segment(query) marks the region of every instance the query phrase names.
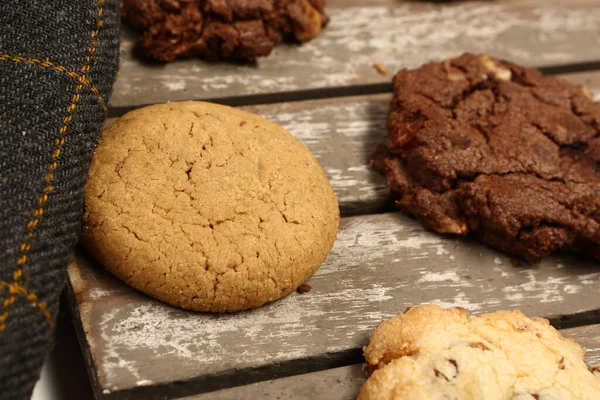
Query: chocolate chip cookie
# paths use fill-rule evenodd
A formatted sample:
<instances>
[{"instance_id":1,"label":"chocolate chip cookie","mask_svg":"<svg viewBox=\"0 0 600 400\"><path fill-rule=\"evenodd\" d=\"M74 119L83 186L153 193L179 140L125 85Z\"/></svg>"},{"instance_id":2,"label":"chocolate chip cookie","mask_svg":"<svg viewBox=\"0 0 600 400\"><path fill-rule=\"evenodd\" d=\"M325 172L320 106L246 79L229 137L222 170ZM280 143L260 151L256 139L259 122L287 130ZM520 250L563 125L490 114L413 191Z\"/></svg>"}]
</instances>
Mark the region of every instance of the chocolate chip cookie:
<instances>
[{"instance_id":1,"label":"chocolate chip cookie","mask_svg":"<svg viewBox=\"0 0 600 400\"><path fill-rule=\"evenodd\" d=\"M534 262L558 250L583 252L600 258L600 128L600 103L594 103L587 88L573 85L556 77L545 76L536 69L523 67L482 55L466 54L450 60L429 63L415 70L402 70L394 77L394 95L387 121L389 137L387 144L379 148L372 161L375 168L386 176L387 184L400 210L415 217L426 227L441 233L465 235L471 232L487 244L506 252Z\"/></svg>"},{"instance_id":2,"label":"chocolate chip cookie","mask_svg":"<svg viewBox=\"0 0 600 400\"><path fill-rule=\"evenodd\" d=\"M153 59L163 61L172 61L180 57L197 57L209 60L229 59L234 60L253 60L259 57L269 55L274 46L284 41L305 42L317 36L329 20L324 12L325 0L126 0L122 1L122 10L126 23L143 34L142 44L147 56Z\"/></svg>"},{"instance_id":3,"label":"chocolate chip cookie","mask_svg":"<svg viewBox=\"0 0 600 400\"><path fill-rule=\"evenodd\" d=\"M369 369L374 371L362 388L358 400L439 400L444 399L477 400L591 400L600 398L600 377L594 374L595 368L588 368L584 362L584 351L574 340L565 338L544 319L537 318L529 319L519 311L501 311L476 317L467 315L466 310L459 308L445 309L432 305L423 305L407 310L404 314L382 322L376 329L364 353Z\"/></svg>"},{"instance_id":4,"label":"chocolate chip cookie","mask_svg":"<svg viewBox=\"0 0 600 400\"><path fill-rule=\"evenodd\" d=\"M103 132L94 156L85 190L84 245L107 270L132 287L173 305L201 311L233 311L257 307L293 292L311 276L325 259L335 240L339 221L339 211L333 190L314 156L296 139L281 127L258 116L233 108L202 102L182 102L150 106L127 113Z\"/></svg>"}]
</instances>

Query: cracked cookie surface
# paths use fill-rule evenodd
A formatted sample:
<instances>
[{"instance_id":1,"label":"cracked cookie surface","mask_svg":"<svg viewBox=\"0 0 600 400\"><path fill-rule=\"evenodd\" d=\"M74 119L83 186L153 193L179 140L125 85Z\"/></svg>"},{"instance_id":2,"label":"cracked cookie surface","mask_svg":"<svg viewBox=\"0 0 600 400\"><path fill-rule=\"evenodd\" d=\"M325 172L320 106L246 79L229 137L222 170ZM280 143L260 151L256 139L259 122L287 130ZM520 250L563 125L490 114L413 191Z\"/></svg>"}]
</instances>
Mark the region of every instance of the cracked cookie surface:
<instances>
[{"instance_id":1,"label":"cracked cookie surface","mask_svg":"<svg viewBox=\"0 0 600 400\"><path fill-rule=\"evenodd\" d=\"M256 115L228 107L200 102L183 102L150 106L126 114L103 132L93 159L85 192L84 245L113 274L131 286L154 297L177 306L202 311L234 311L256 307L289 294L310 277L325 259L336 238L339 219L339 211L333 190L315 158L299 141L281 127Z\"/></svg>"},{"instance_id":2,"label":"cracked cookie surface","mask_svg":"<svg viewBox=\"0 0 600 400\"><path fill-rule=\"evenodd\" d=\"M594 374L594 368L588 369L583 359L585 352L574 340L565 338L544 319L537 318L529 319L519 311L501 311L476 317L469 316L463 308L443 309L434 305L423 305L407 310L404 314L384 321L377 327L364 351L369 369L374 371L362 388L358 400L590 400L600 398L600 377Z\"/></svg>"},{"instance_id":3,"label":"cracked cookie surface","mask_svg":"<svg viewBox=\"0 0 600 400\"><path fill-rule=\"evenodd\" d=\"M402 70L394 78L394 97L388 117L388 144L380 147L373 158L373 166L386 176L388 187L397 200L396 206L405 213L413 215L426 227L438 232L463 235L472 232L487 244L530 261L537 261L558 250L582 252L599 257L600 239L600 103L594 103L588 90L554 77L542 75L539 71L496 60L484 55L465 55L439 63L429 63L416 70Z\"/></svg>"},{"instance_id":4,"label":"cracked cookie surface","mask_svg":"<svg viewBox=\"0 0 600 400\"><path fill-rule=\"evenodd\" d=\"M285 40L289 41L304 42L316 37L329 20L324 12L325 0L123 0L124 20L133 28L143 32L142 45L147 56L160 61L171 61L181 57L198 57L209 60L229 59L236 60L253 60L259 57L269 55L274 46Z\"/></svg>"}]
</instances>

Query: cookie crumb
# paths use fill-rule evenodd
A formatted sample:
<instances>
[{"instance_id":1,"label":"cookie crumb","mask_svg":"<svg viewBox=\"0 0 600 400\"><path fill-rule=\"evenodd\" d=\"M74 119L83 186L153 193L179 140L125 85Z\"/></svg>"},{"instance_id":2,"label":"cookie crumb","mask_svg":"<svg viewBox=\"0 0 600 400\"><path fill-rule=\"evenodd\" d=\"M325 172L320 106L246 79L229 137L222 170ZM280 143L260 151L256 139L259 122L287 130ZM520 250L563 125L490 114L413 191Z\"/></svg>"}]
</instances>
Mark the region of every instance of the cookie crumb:
<instances>
[{"instance_id":1,"label":"cookie crumb","mask_svg":"<svg viewBox=\"0 0 600 400\"><path fill-rule=\"evenodd\" d=\"M310 285L306 284L302 284L297 288L297 292L300 294L303 294L311 291L312 289L312 287Z\"/></svg>"},{"instance_id":2,"label":"cookie crumb","mask_svg":"<svg viewBox=\"0 0 600 400\"><path fill-rule=\"evenodd\" d=\"M375 69L382 75L387 75L388 72L386 67L379 63L376 62L372 65L374 69Z\"/></svg>"},{"instance_id":3,"label":"cookie crumb","mask_svg":"<svg viewBox=\"0 0 600 400\"><path fill-rule=\"evenodd\" d=\"M511 257L510 260L511 264L515 267L517 267L521 266L521 261L517 258Z\"/></svg>"},{"instance_id":4,"label":"cookie crumb","mask_svg":"<svg viewBox=\"0 0 600 400\"><path fill-rule=\"evenodd\" d=\"M243 120L245 121L241 121L239 125L241 127L245 126L247 123L247 121Z\"/></svg>"}]
</instances>

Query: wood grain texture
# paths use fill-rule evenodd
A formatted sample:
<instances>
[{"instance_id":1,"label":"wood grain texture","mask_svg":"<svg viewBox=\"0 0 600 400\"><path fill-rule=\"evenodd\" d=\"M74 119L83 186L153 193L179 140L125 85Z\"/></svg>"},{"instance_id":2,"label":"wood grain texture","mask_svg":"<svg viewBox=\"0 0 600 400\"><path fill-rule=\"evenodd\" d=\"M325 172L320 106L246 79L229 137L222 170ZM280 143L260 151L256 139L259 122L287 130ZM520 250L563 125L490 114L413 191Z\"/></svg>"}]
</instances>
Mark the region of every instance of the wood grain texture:
<instances>
[{"instance_id":1,"label":"wood grain texture","mask_svg":"<svg viewBox=\"0 0 600 400\"><path fill-rule=\"evenodd\" d=\"M385 124L391 98L391 94L371 95L346 97L240 107L244 110L258 114L281 125L296 137L316 156L330 181L339 203L341 212L343 216L380 212L388 202L388 194L383 177L370 168L369 161L377 146L387 141L387 132ZM600 101L600 71L558 75L575 84L588 86Z\"/></svg>"},{"instance_id":2,"label":"wood grain texture","mask_svg":"<svg viewBox=\"0 0 600 400\"><path fill-rule=\"evenodd\" d=\"M335 192L342 215L377 212L382 210L388 199L384 178L369 167L369 160L376 147L388 138L385 125L391 94L326 99L319 101L309 101L240 107L241 109L258 114L282 126L302 142L316 157L327 176ZM108 119L106 126L110 126L117 119Z\"/></svg>"},{"instance_id":3,"label":"wood grain texture","mask_svg":"<svg viewBox=\"0 0 600 400\"><path fill-rule=\"evenodd\" d=\"M195 382L197 390L214 390L230 385L249 383L278 374L288 374L342 365L358 354L378 322L402 311L409 305L432 303L442 306L460 306L477 313L520 307L528 315L553 316L599 309L597 294L600 276L596 263L568 258L549 258L537 266L513 267L507 257L474 242L460 238L447 238L426 231L416 222L398 213L343 218L338 239L326 262L308 282L314 289L306 295L293 294L281 300L253 311L221 315L202 314L175 309L140 294L113 279L80 254L69 268L69 275L81 322L93 360L95 379L100 389L115 398L124 390L142 390L149 397L154 387L174 381Z\"/></svg>"},{"instance_id":4,"label":"wood grain texture","mask_svg":"<svg viewBox=\"0 0 600 400\"><path fill-rule=\"evenodd\" d=\"M259 399L294 400L307 399L348 400L355 400L365 379L362 363L341 367L317 372L299 375L274 380L266 381L244 386L198 395L182 398L177 400L236 400Z\"/></svg>"},{"instance_id":5,"label":"wood grain texture","mask_svg":"<svg viewBox=\"0 0 600 400\"><path fill-rule=\"evenodd\" d=\"M482 1L440 5L390 0L372 2L368 0L338 0L331 3L328 9L332 19L330 24L318 38L301 46L293 45L279 45L269 57L260 59L254 64L208 63L198 60L183 60L165 65L141 63L135 49L138 35L125 29L121 45L121 68L111 101L114 107L128 107L159 102L192 99L222 99L251 95L275 95L280 93L387 83L392 77L379 74L371 65L375 62L381 63L391 72L407 67L415 67L429 60L437 60L457 55L465 51L484 52L526 65L545 66L600 61L600 39L597 28L600 24L600 7L593 0L569 0L568 7L561 0L534 0L499 2Z\"/></svg>"},{"instance_id":6,"label":"wood grain texture","mask_svg":"<svg viewBox=\"0 0 600 400\"><path fill-rule=\"evenodd\" d=\"M274 380L261 382L253 384L180 399L178 400L232 400L255 399L278 399L282 400L303 399L355 400L365 379L365 374L362 368L362 363L348 366ZM590 366L600 362L600 325L591 325L560 331L564 336L575 339L587 350L586 361Z\"/></svg>"},{"instance_id":7,"label":"wood grain texture","mask_svg":"<svg viewBox=\"0 0 600 400\"><path fill-rule=\"evenodd\" d=\"M389 199L384 178L374 171L369 164L370 158L378 145L384 143L387 139L386 121L391 95L384 94L360 97L336 98L323 100L274 104L270 105L242 107L243 109L260 115L281 125L303 143L316 157L326 174L336 194L342 215L352 215L362 213L373 213L381 210Z\"/></svg>"},{"instance_id":8,"label":"wood grain texture","mask_svg":"<svg viewBox=\"0 0 600 400\"><path fill-rule=\"evenodd\" d=\"M342 215L352 215L364 213L374 213L380 211L388 201L388 192L383 178L369 167L369 160L378 145L385 143L387 139L386 120L392 94L373 95L338 98L242 107L248 111L259 114L281 125L304 143L320 162L330 181L338 199ZM564 79L577 85L587 85L600 101L600 71L558 75Z\"/></svg>"}]
</instances>

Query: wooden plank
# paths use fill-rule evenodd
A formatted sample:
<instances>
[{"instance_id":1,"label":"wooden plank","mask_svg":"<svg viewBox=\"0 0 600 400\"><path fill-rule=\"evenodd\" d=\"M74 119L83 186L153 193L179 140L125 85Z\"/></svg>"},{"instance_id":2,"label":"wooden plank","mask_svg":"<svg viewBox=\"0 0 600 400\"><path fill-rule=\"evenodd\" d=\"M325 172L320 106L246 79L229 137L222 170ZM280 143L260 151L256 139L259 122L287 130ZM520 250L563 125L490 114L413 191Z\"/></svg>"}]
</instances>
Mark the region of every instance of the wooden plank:
<instances>
[{"instance_id":1,"label":"wooden plank","mask_svg":"<svg viewBox=\"0 0 600 400\"><path fill-rule=\"evenodd\" d=\"M564 336L575 339L586 351L586 355L585 359L588 365L595 365L600 364L600 323L595 325L591 325L563 330L560 331Z\"/></svg>"},{"instance_id":2,"label":"wooden plank","mask_svg":"<svg viewBox=\"0 0 600 400\"><path fill-rule=\"evenodd\" d=\"M242 109L259 114L281 125L304 143L320 162L336 194L342 215L347 216L359 214L381 212L388 202L388 194L383 177L369 167L369 160L378 145L383 143L388 139L385 125L391 94L377 94L379 95L358 96L241 107ZM558 75L572 83L588 85L600 101L600 70L597 71Z\"/></svg>"},{"instance_id":3,"label":"wooden plank","mask_svg":"<svg viewBox=\"0 0 600 400\"><path fill-rule=\"evenodd\" d=\"M215 392L182 398L177 400L235 400L258 399L294 400L307 399L348 400L355 400L365 379L362 363L347 366L311 373L292 376L275 380L266 381L240 387L222 390Z\"/></svg>"},{"instance_id":4,"label":"wooden plank","mask_svg":"<svg viewBox=\"0 0 600 400\"><path fill-rule=\"evenodd\" d=\"M574 73L557 75L560 77L574 84L581 85L586 85L591 91L594 96L594 101L600 101L600 70L593 71L582 72Z\"/></svg>"},{"instance_id":5,"label":"wooden plank","mask_svg":"<svg viewBox=\"0 0 600 400\"><path fill-rule=\"evenodd\" d=\"M176 309L146 297L116 281L80 254L68 270L73 293L94 370L93 374L100 392L105 392L107 398L121 398L138 393L149 399L170 394L187 395L282 376L332 367L359 361L361 348L378 322L401 312L408 306L426 302L446 306L461 306L476 313L519 308L529 315L554 316L598 310L597 296L600 279L597 263L565 257L547 259L538 265L514 268L507 257L477 243L461 238L448 238L425 231L418 223L398 213L343 218L336 244L325 263L308 282L314 288L309 294L295 294L253 311L221 315L202 314Z\"/></svg>"},{"instance_id":6,"label":"wooden plank","mask_svg":"<svg viewBox=\"0 0 600 400\"><path fill-rule=\"evenodd\" d=\"M390 94L361 96L241 107L248 111L259 114L283 126L307 146L320 162L330 181L338 199L342 215L346 216L367 213L375 213L381 211L388 202L388 192L383 178L369 167L369 160L378 145L385 143L387 136L385 122L391 98ZM587 85L600 101L600 69L598 71L558 75L562 78L579 85Z\"/></svg>"},{"instance_id":7,"label":"wooden plank","mask_svg":"<svg viewBox=\"0 0 600 400\"><path fill-rule=\"evenodd\" d=\"M270 57L260 59L254 64L206 63L199 60L184 60L164 65L142 63L135 54L136 34L125 29L121 44L121 66L111 102L114 107L127 107L160 102L191 99L226 99L239 96L260 95L253 102L273 101L280 93L389 83L391 76L380 75L371 65L377 61L392 72L404 67L415 67L429 60L451 57L466 51L487 53L527 65L546 66L600 61L600 40L597 29L600 24L600 8L595 0L570 0L567 8L561 0L532 0L501 2L461 2L457 4L436 5L388 0L373 3L369 0L353 1L340 0L332 2L328 10L332 18L330 24L318 38L302 46L284 45L277 47Z\"/></svg>"},{"instance_id":8,"label":"wooden plank","mask_svg":"<svg viewBox=\"0 0 600 400\"><path fill-rule=\"evenodd\" d=\"M365 378L362 363L348 366L274 380L261 382L253 384L185 398L178 400L232 400L255 399L278 399L282 400L307 399L352 400L356 398ZM575 339L587 350L586 361L589 365L600 363L600 324L561 330L563 336Z\"/></svg>"},{"instance_id":9,"label":"wooden plank","mask_svg":"<svg viewBox=\"0 0 600 400\"><path fill-rule=\"evenodd\" d=\"M385 122L391 98L390 94L350 97L316 101L311 101L240 107L244 110L258 114L281 125L302 142L317 158L326 174L334 190L343 216L382 211L388 200L388 192L385 186L385 179L369 167L369 160L378 145L388 140ZM117 119L108 119L107 126L113 123Z\"/></svg>"},{"instance_id":10,"label":"wooden plank","mask_svg":"<svg viewBox=\"0 0 600 400\"><path fill-rule=\"evenodd\" d=\"M391 94L355 97L243 107L246 110L260 115L281 125L301 141L317 158L326 174L335 192L342 215L351 215L381 211L388 200L388 192L385 186L385 179L369 166L369 161L377 146L387 141L387 131L385 125Z\"/></svg>"}]
</instances>

